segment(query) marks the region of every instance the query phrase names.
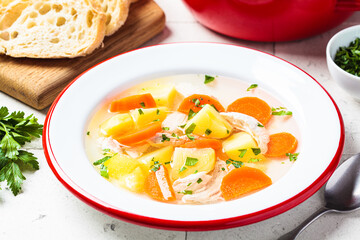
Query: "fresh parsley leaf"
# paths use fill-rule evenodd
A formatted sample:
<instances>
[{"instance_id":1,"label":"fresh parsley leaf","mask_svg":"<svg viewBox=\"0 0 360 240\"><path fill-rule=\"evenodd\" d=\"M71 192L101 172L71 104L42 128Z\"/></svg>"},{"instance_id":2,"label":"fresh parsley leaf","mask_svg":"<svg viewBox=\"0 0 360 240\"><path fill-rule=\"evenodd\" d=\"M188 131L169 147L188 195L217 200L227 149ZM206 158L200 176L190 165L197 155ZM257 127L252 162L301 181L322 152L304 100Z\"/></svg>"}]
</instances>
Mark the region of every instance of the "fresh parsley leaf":
<instances>
[{"instance_id":1,"label":"fresh parsley leaf","mask_svg":"<svg viewBox=\"0 0 360 240\"><path fill-rule=\"evenodd\" d=\"M142 109L138 109L138 111L140 115L144 115L144 113Z\"/></svg>"},{"instance_id":2,"label":"fresh parsley leaf","mask_svg":"<svg viewBox=\"0 0 360 240\"><path fill-rule=\"evenodd\" d=\"M35 170L39 170L39 163L34 155L34 154L24 150L19 150L19 152L18 159L23 163L30 166Z\"/></svg>"},{"instance_id":3,"label":"fresh parsley leaf","mask_svg":"<svg viewBox=\"0 0 360 240\"><path fill-rule=\"evenodd\" d=\"M280 108L274 108L270 109L272 110L272 114L271 112L272 115L283 116L288 115L292 115L292 112L291 111L287 111L287 109L283 107L278 107Z\"/></svg>"},{"instance_id":4,"label":"fresh parsley leaf","mask_svg":"<svg viewBox=\"0 0 360 240\"><path fill-rule=\"evenodd\" d=\"M181 125L178 127L183 128L187 125L185 124Z\"/></svg>"},{"instance_id":5,"label":"fresh parsley leaf","mask_svg":"<svg viewBox=\"0 0 360 240\"><path fill-rule=\"evenodd\" d=\"M158 108L156 111L157 116L158 115L160 115L160 110Z\"/></svg>"},{"instance_id":6,"label":"fresh parsley leaf","mask_svg":"<svg viewBox=\"0 0 360 240\"><path fill-rule=\"evenodd\" d=\"M190 190L184 190L180 192L177 193L179 194L190 195L194 192Z\"/></svg>"},{"instance_id":7,"label":"fresh parsley leaf","mask_svg":"<svg viewBox=\"0 0 360 240\"><path fill-rule=\"evenodd\" d=\"M293 153L295 154L287 153L286 152L286 156L288 156L290 161L296 161L299 154L300 153Z\"/></svg>"},{"instance_id":8,"label":"fresh parsley leaf","mask_svg":"<svg viewBox=\"0 0 360 240\"><path fill-rule=\"evenodd\" d=\"M104 178L109 178L108 171L107 165L106 167L104 164L101 164L100 167L100 172L101 176L106 177Z\"/></svg>"},{"instance_id":9,"label":"fresh parsley leaf","mask_svg":"<svg viewBox=\"0 0 360 240\"><path fill-rule=\"evenodd\" d=\"M192 98L192 102L196 105L194 106L198 107L200 106L200 100L196 98L195 98L193 100Z\"/></svg>"},{"instance_id":10,"label":"fresh parsley leaf","mask_svg":"<svg viewBox=\"0 0 360 240\"><path fill-rule=\"evenodd\" d=\"M185 165L188 166L195 166L199 160L197 158L187 157L186 160Z\"/></svg>"},{"instance_id":11,"label":"fresh parsley leaf","mask_svg":"<svg viewBox=\"0 0 360 240\"><path fill-rule=\"evenodd\" d=\"M190 135L191 134L186 134L187 137L192 141L196 140L195 139L195 137Z\"/></svg>"},{"instance_id":12,"label":"fresh parsley leaf","mask_svg":"<svg viewBox=\"0 0 360 240\"><path fill-rule=\"evenodd\" d=\"M20 192L22 183L26 179L23 175L18 164L13 161L9 161L0 171L0 182L1 182L6 180L8 185L12 192L15 196Z\"/></svg>"},{"instance_id":13,"label":"fresh parsley leaf","mask_svg":"<svg viewBox=\"0 0 360 240\"><path fill-rule=\"evenodd\" d=\"M190 108L188 115L188 120L189 120L197 114L191 109Z\"/></svg>"},{"instance_id":14,"label":"fresh parsley leaf","mask_svg":"<svg viewBox=\"0 0 360 240\"><path fill-rule=\"evenodd\" d=\"M215 77L207 75L205 75L204 85L205 84L207 84L215 80Z\"/></svg>"},{"instance_id":15,"label":"fresh parsley leaf","mask_svg":"<svg viewBox=\"0 0 360 240\"><path fill-rule=\"evenodd\" d=\"M194 174L198 173L198 170L195 170Z\"/></svg>"},{"instance_id":16,"label":"fresh parsley leaf","mask_svg":"<svg viewBox=\"0 0 360 240\"><path fill-rule=\"evenodd\" d=\"M160 119L157 119L153 120L153 122L157 122L161 120Z\"/></svg>"},{"instance_id":17,"label":"fresh parsley leaf","mask_svg":"<svg viewBox=\"0 0 360 240\"><path fill-rule=\"evenodd\" d=\"M93 163L94 166L96 166L104 163L112 157L113 156L106 156L94 162Z\"/></svg>"},{"instance_id":18,"label":"fresh parsley leaf","mask_svg":"<svg viewBox=\"0 0 360 240\"><path fill-rule=\"evenodd\" d=\"M250 158L248 162L249 163L255 163L261 161L261 159L255 158Z\"/></svg>"},{"instance_id":19,"label":"fresh parsley leaf","mask_svg":"<svg viewBox=\"0 0 360 240\"><path fill-rule=\"evenodd\" d=\"M193 133L194 129L196 128L196 124L194 123L193 123L185 130L185 134L189 134Z\"/></svg>"},{"instance_id":20,"label":"fresh parsley leaf","mask_svg":"<svg viewBox=\"0 0 360 240\"><path fill-rule=\"evenodd\" d=\"M186 185L189 186L192 184L192 183L191 182Z\"/></svg>"},{"instance_id":21,"label":"fresh parsley leaf","mask_svg":"<svg viewBox=\"0 0 360 240\"><path fill-rule=\"evenodd\" d=\"M179 171L179 173L180 173L186 170L187 168L184 166L183 165Z\"/></svg>"},{"instance_id":22,"label":"fresh parsley leaf","mask_svg":"<svg viewBox=\"0 0 360 240\"><path fill-rule=\"evenodd\" d=\"M160 161L153 161L155 160L154 156L151 161L153 162L153 165L150 166L151 170L151 171L155 172L159 170L161 166L162 165L158 162Z\"/></svg>"},{"instance_id":23,"label":"fresh parsley leaf","mask_svg":"<svg viewBox=\"0 0 360 240\"><path fill-rule=\"evenodd\" d=\"M209 129L206 129L205 133L207 136L211 134L213 132Z\"/></svg>"},{"instance_id":24,"label":"fresh parsley leaf","mask_svg":"<svg viewBox=\"0 0 360 240\"><path fill-rule=\"evenodd\" d=\"M344 47L340 47L337 51L335 55L334 62L341 68L347 72L356 76L360 76L360 38L357 38L348 45L350 46Z\"/></svg>"},{"instance_id":25,"label":"fresh parsley leaf","mask_svg":"<svg viewBox=\"0 0 360 240\"><path fill-rule=\"evenodd\" d=\"M170 128L168 127L162 127L163 130L166 131L170 130Z\"/></svg>"},{"instance_id":26,"label":"fresh parsley leaf","mask_svg":"<svg viewBox=\"0 0 360 240\"><path fill-rule=\"evenodd\" d=\"M231 133L230 132L227 128L227 134Z\"/></svg>"},{"instance_id":27,"label":"fresh parsley leaf","mask_svg":"<svg viewBox=\"0 0 360 240\"><path fill-rule=\"evenodd\" d=\"M86 135L87 134L88 137L90 135L90 131L87 131Z\"/></svg>"},{"instance_id":28,"label":"fresh parsley leaf","mask_svg":"<svg viewBox=\"0 0 360 240\"><path fill-rule=\"evenodd\" d=\"M241 152L240 153L239 157L242 158L243 158L247 151L247 149L241 149L237 150Z\"/></svg>"},{"instance_id":29,"label":"fresh parsley leaf","mask_svg":"<svg viewBox=\"0 0 360 240\"><path fill-rule=\"evenodd\" d=\"M251 84L247 89L247 91L251 91L250 90L258 87L258 84Z\"/></svg>"},{"instance_id":30,"label":"fresh parsley leaf","mask_svg":"<svg viewBox=\"0 0 360 240\"><path fill-rule=\"evenodd\" d=\"M200 177L198 180L197 180L198 185L199 184L203 181Z\"/></svg>"},{"instance_id":31,"label":"fresh parsley leaf","mask_svg":"<svg viewBox=\"0 0 360 240\"><path fill-rule=\"evenodd\" d=\"M261 152L260 148L251 148L255 156L261 153Z\"/></svg>"},{"instance_id":32,"label":"fresh parsley leaf","mask_svg":"<svg viewBox=\"0 0 360 240\"><path fill-rule=\"evenodd\" d=\"M140 105L144 108L145 107L145 103L143 102L141 102Z\"/></svg>"},{"instance_id":33,"label":"fresh parsley leaf","mask_svg":"<svg viewBox=\"0 0 360 240\"><path fill-rule=\"evenodd\" d=\"M169 162L164 162L165 165L167 165L171 163L173 161L167 161Z\"/></svg>"},{"instance_id":34,"label":"fresh parsley leaf","mask_svg":"<svg viewBox=\"0 0 360 240\"><path fill-rule=\"evenodd\" d=\"M232 159L228 159L227 161L226 159L226 164L231 164L236 168L240 168L243 164L243 162L241 161L237 161Z\"/></svg>"},{"instance_id":35,"label":"fresh parsley leaf","mask_svg":"<svg viewBox=\"0 0 360 240\"><path fill-rule=\"evenodd\" d=\"M0 122L2 126L3 126L5 130L5 134L2 139L0 143L0 145L1 151L5 153L5 156L11 159L16 159L18 154L19 154L18 150L21 146L9 133L6 126L2 123Z\"/></svg>"},{"instance_id":36,"label":"fresh parsley leaf","mask_svg":"<svg viewBox=\"0 0 360 240\"><path fill-rule=\"evenodd\" d=\"M260 123L258 123L257 126L259 127L263 127L265 126Z\"/></svg>"},{"instance_id":37,"label":"fresh parsley leaf","mask_svg":"<svg viewBox=\"0 0 360 240\"><path fill-rule=\"evenodd\" d=\"M223 171L225 171L225 168L223 167L220 169Z\"/></svg>"},{"instance_id":38,"label":"fresh parsley leaf","mask_svg":"<svg viewBox=\"0 0 360 240\"><path fill-rule=\"evenodd\" d=\"M161 142L167 141L171 141L169 140L171 139L164 134L162 134L162 137Z\"/></svg>"},{"instance_id":39,"label":"fresh parsley leaf","mask_svg":"<svg viewBox=\"0 0 360 240\"><path fill-rule=\"evenodd\" d=\"M107 149L103 149L103 152L107 153L111 151L110 150L108 147Z\"/></svg>"}]
</instances>

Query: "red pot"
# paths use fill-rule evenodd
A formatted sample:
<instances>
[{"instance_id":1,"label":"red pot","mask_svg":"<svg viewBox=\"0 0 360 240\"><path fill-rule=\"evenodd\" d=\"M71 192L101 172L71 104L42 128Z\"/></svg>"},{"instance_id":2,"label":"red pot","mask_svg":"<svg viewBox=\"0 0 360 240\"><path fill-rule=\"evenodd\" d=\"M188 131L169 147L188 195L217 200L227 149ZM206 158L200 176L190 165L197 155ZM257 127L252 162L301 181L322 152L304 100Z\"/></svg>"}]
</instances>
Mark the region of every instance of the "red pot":
<instances>
[{"instance_id":1,"label":"red pot","mask_svg":"<svg viewBox=\"0 0 360 240\"><path fill-rule=\"evenodd\" d=\"M308 37L328 30L338 25L349 17L353 12L360 9L360 0L183 0L190 9L197 20L202 24L215 31L232 37L249 40L269 42L276 41L289 41Z\"/></svg>"}]
</instances>

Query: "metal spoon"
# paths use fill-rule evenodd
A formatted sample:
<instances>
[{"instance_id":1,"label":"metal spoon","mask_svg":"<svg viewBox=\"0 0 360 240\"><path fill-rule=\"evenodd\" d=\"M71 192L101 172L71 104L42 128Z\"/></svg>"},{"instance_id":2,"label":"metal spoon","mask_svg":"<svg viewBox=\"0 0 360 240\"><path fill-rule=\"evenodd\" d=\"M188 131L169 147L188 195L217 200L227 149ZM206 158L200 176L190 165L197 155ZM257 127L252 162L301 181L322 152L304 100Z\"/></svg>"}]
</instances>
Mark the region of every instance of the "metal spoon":
<instances>
[{"instance_id":1,"label":"metal spoon","mask_svg":"<svg viewBox=\"0 0 360 240\"><path fill-rule=\"evenodd\" d=\"M278 240L290 240L294 239L308 226L318 218L324 214L328 212L349 212L358 209L360 206L360 152L348 159L336 169L334 173L328 181L325 188L325 206L320 209L303 222L303 223L293 230L279 238Z\"/></svg>"}]
</instances>

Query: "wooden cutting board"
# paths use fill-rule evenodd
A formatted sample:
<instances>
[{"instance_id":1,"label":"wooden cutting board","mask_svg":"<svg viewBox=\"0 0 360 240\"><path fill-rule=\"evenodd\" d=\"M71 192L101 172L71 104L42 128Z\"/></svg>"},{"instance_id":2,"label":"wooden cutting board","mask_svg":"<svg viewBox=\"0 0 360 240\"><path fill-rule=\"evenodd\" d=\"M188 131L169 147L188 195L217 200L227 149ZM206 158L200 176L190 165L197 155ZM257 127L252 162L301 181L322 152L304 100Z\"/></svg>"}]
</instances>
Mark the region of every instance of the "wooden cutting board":
<instances>
[{"instance_id":1,"label":"wooden cutting board","mask_svg":"<svg viewBox=\"0 0 360 240\"><path fill-rule=\"evenodd\" d=\"M132 4L128 18L124 26L117 32L113 35L104 39L104 46L98 49L89 56L72 59L41 59L13 58L5 56L0 56L0 90L17 99L37 109L43 109L51 104L62 89L72 80L81 73L92 66L108 58L129 50L135 49L162 31L165 25L165 16L162 10L156 3L151 0L143 0L136 3Z\"/></svg>"}]
</instances>

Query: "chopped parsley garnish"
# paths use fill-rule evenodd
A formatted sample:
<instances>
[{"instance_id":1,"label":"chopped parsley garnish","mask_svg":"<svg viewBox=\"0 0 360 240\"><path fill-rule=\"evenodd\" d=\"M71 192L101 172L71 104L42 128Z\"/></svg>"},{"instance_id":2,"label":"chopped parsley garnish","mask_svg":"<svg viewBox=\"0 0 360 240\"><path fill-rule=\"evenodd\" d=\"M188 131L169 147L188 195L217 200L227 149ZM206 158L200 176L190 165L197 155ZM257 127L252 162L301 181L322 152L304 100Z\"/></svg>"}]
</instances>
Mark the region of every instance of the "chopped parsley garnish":
<instances>
[{"instance_id":1,"label":"chopped parsley garnish","mask_svg":"<svg viewBox=\"0 0 360 240\"><path fill-rule=\"evenodd\" d=\"M103 149L104 152L106 153L110 152L110 149L108 147L107 149Z\"/></svg>"},{"instance_id":2,"label":"chopped parsley garnish","mask_svg":"<svg viewBox=\"0 0 360 240\"><path fill-rule=\"evenodd\" d=\"M160 119L157 119L153 120L153 122L157 122L161 120Z\"/></svg>"},{"instance_id":3,"label":"chopped parsley garnish","mask_svg":"<svg viewBox=\"0 0 360 240\"><path fill-rule=\"evenodd\" d=\"M112 157L113 156L106 156L94 162L93 165L96 166L104 163Z\"/></svg>"},{"instance_id":4,"label":"chopped parsley garnish","mask_svg":"<svg viewBox=\"0 0 360 240\"><path fill-rule=\"evenodd\" d=\"M166 131L170 130L170 128L168 127L162 127L162 129Z\"/></svg>"},{"instance_id":5,"label":"chopped parsley garnish","mask_svg":"<svg viewBox=\"0 0 360 240\"><path fill-rule=\"evenodd\" d=\"M180 174L182 172L188 169L184 166L183 165L179 171Z\"/></svg>"},{"instance_id":6,"label":"chopped parsley garnish","mask_svg":"<svg viewBox=\"0 0 360 240\"><path fill-rule=\"evenodd\" d=\"M357 38L348 45L350 46L344 47L340 47L337 51L335 56L334 61L338 66L347 72L356 76L360 76L360 67L359 69L360 63L360 38Z\"/></svg>"},{"instance_id":7,"label":"chopped parsley garnish","mask_svg":"<svg viewBox=\"0 0 360 240\"><path fill-rule=\"evenodd\" d=\"M283 107L274 108L272 107L271 109L272 113L270 114L280 116L288 115L292 115L292 112L291 111L287 111L287 109Z\"/></svg>"},{"instance_id":8,"label":"chopped parsley garnish","mask_svg":"<svg viewBox=\"0 0 360 240\"><path fill-rule=\"evenodd\" d=\"M206 129L205 134L207 135L209 135L213 132L209 129Z\"/></svg>"},{"instance_id":9,"label":"chopped parsley garnish","mask_svg":"<svg viewBox=\"0 0 360 240\"><path fill-rule=\"evenodd\" d=\"M203 181L200 177L198 180L197 180L198 185L199 184Z\"/></svg>"},{"instance_id":10,"label":"chopped parsley garnish","mask_svg":"<svg viewBox=\"0 0 360 240\"><path fill-rule=\"evenodd\" d=\"M259 127L263 127L265 126L260 123L258 123L257 126Z\"/></svg>"},{"instance_id":11,"label":"chopped parsley garnish","mask_svg":"<svg viewBox=\"0 0 360 240\"><path fill-rule=\"evenodd\" d=\"M101 176L106 177L104 178L109 178L108 171L107 165L106 167L104 164L101 164L100 167L100 172Z\"/></svg>"},{"instance_id":12,"label":"chopped parsley garnish","mask_svg":"<svg viewBox=\"0 0 360 240\"><path fill-rule=\"evenodd\" d=\"M177 134L173 133L171 135L172 137L176 137L177 139L181 139L180 138Z\"/></svg>"},{"instance_id":13,"label":"chopped parsley garnish","mask_svg":"<svg viewBox=\"0 0 360 240\"><path fill-rule=\"evenodd\" d=\"M177 193L181 194L190 195L194 192L190 190L184 190L180 192Z\"/></svg>"},{"instance_id":14,"label":"chopped parsley garnish","mask_svg":"<svg viewBox=\"0 0 360 240\"><path fill-rule=\"evenodd\" d=\"M191 182L186 186L190 186L192 183Z\"/></svg>"},{"instance_id":15,"label":"chopped parsley garnish","mask_svg":"<svg viewBox=\"0 0 360 240\"><path fill-rule=\"evenodd\" d=\"M195 106L198 107L200 106L200 100L196 98L195 98L191 100L193 101L191 102L195 103Z\"/></svg>"},{"instance_id":16,"label":"chopped parsley garnish","mask_svg":"<svg viewBox=\"0 0 360 240\"><path fill-rule=\"evenodd\" d=\"M173 161L167 161L169 162L164 162L165 165L167 165L171 163Z\"/></svg>"},{"instance_id":17,"label":"chopped parsley garnish","mask_svg":"<svg viewBox=\"0 0 360 240\"><path fill-rule=\"evenodd\" d=\"M195 170L194 174L198 173L198 170Z\"/></svg>"},{"instance_id":18,"label":"chopped parsley garnish","mask_svg":"<svg viewBox=\"0 0 360 240\"><path fill-rule=\"evenodd\" d=\"M290 153L286 153L286 156L288 156L290 161L296 161L299 154L300 153L293 153L295 154Z\"/></svg>"},{"instance_id":19,"label":"chopped parsley garnish","mask_svg":"<svg viewBox=\"0 0 360 240\"><path fill-rule=\"evenodd\" d=\"M255 156L261 153L261 152L260 148L251 148Z\"/></svg>"},{"instance_id":20,"label":"chopped parsley garnish","mask_svg":"<svg viewBox=\"0 0 360 240\"><path fill-rule=\"evenodd\" d=\"M160 110L158 108L156 111L157 116L158 115L160 114Z\"/></svg>"},{"instance_id":21,"label":"chopped parsley garnish","mask_svg":"<svg viewBox=\"0 0 360 240\"><path fill-rule=\"evenodd\" d=\"M188 120L189 120L197 114L191 109L190 108L188 115Z\"/></svg>"},{"instance_id":22,"label":"chopped parsley garnish","mask_svg":"<svg viewBox=\"0 0 360 240\"><path fill-rule=\"evenodd\" d=\"M87 131L87 135L89 136L90 135L90 131Z\"/></svg>"},{"instance_id":23,"label":"chopped parsley garnish","mask_svg":"<svg viewBox=\"0 0 360 240\"><path fill-rule=\"evenodd\" d=\"M228 159L227 161L226 159L226 164L231 164L236 168L240 168L243 164L243 162L241 161L237 161L232 159Z\"/></svg>"},{"instance_id":24,"label":"chopped parsley garnish","mask_svg":"<svg viewBox=\"0 0 360 240\"><path fill-rule=\"evenodd\" d=\"M227 128L227 134L231 133L230 132Z\"/></svg>"},{"instance_id":25,"label":"chopped parsley garnish","mask_svg":"<svg viewBox=\"0 0 360 240\"><path fill-rule=\"evenodd\" d=\"M185 130L185 134L191 134L194 130L196 126L196 125L197 124L193 123Z\"/></svg>"},{"instance_id":26,"label":"chopped parsley garnish","mask_svg":"<svg viewBox=\"0 0 360 240\"><path fill-rule=\"evenodd\" d=\"M247 89L247 91L251 91L250 90L258 87L258 84L251 84Z\"/></svg>"},{"instance_id":27,"label":"chopped parsley garnish","mask_svg":"<svg viewBox=\"0 0 360 240\"><path fill-rule=\"evenodd\" d=\"M155 160L154 156L151 161L154 163L150 166L151 170L151 171L155 172L159 170L161 166L162 165L158 162L160 161L155 161Z\"/></svg>"},{"instance_id":28,"label":"chopped parsley garnish","mask_svg":"<svg viewBox=\"0 0 360 240\"><path fill-rule=\"evenodd\" d=\"M191 134L186 134L187 137L192 141L196 140L195 139L195 137L190 135Z\"/></svg>"},{"instance_id":29,"label":"chopped parsley garnish","mask_svg":"<svg viewBox=\"0 0 360 240\"><path fill-rule=\"evenodd\" d=\"M167 141L171 141L169 140L171 139L164 134L162 134L162 137L161 142Z\"/></svg>"},{"instance_id":30,"label":"chopped parsley garnish","mask_svg":"<svg viewBox=\"0 0 360 240\"><path fill-rule=\"evenodd\" d=\"M242 158L243 158L247 151L247 149L241 149L237 150L241 152L240 153L239 157Z\"/></svg>"},{"instance_id":31,"label":"chopped parsley garnish","mask_svg":"<svg viewBox=\"0 0 360 240\"><path fill-rule=\"evenodd\" d=\"M183 128L187 125L185 124L181 125L178 127Z\"/></svg>"},{"instance_id":32,"label":"chopped parsley garnish","mask_svg":"<svg viewBox=\"0 0 360 240\"><path fill-rule=\"evenodd\" d=\"M255 163L261 161L261 159L256 158L252 158L250 159L249 159L248 163Z\"/></svg>"},{"instance_id":33,"label":"chopped parsley garnish","mask_svg":"<svg viewBox=\"0 0 360 240\"><path fill-rule=\"evenodd\" d=\"M145 107L145 103L143 102L142 102L139 104L143 107Z\"/></svg>"},{"instance_id":34,"label":"chopped parsley garnish","mask_svg":"<svg viewBox=\"0 0 360 240\"><path fill-rule=\"evenodd\" d=\"M207 84L215 80L215 77L207 75L205 75L204 85L205 84Z\"/></svg>"},{"instance_id":35,"label":"chopped parsley garnish","mask_svg":"<svg viewBox=\"0 0 360 240\"><path fill-rule=\"evenodd\" d=\"M223 171L225 171L225 168L223 167L220 169Z\"/></svg>"},{"instance_id":36,"label":"chopped parsley garnish","mask_svg":"<svg viewBox=\"0 0 360 240\"><path fill-rule=\"evenodd\" d=\"M144 115L144 111L143 113L142 109L138 109L138 111L140 115Z\"/></svg>"},{"instance_id":37,"label":"chopped parsley garnish","mask_svg":"<svg viewBox=\"0 0 360 240\"><path fill-rule=\"evenodd\" d=\"M195 166L199 160L197 158L187 157L186 160L185 165L188 166Z\"/></svg>"}]
</instances>

